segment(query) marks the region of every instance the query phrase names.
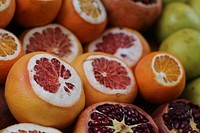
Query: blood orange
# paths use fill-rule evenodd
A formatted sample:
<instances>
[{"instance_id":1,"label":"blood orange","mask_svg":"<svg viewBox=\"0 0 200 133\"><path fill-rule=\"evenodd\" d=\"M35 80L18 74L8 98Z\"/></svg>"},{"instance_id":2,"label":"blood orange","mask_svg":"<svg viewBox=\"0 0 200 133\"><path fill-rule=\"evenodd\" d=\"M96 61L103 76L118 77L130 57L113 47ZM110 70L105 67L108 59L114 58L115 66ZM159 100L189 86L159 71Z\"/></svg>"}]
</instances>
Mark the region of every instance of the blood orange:
<instances>
[{"instance_id":1,"label":"blood orange","mask_svg":"<svg viewBox=\"0 0 200 133\"><path fill-rule=\"evenodd\" d=\"M142 97L148 101L154 103L163 103L168 101L173 100L179 97L183 91L186 83L185 71L182 65L178 59L172 55L168 53L164 52L153 52L143 57L136 66L135 71L136 80L138 84L139 88L139 91Z\"/></svg>"},{"instance_id":2,"label":"blood orange","mask_svg":"<svg viewBox=\"0 0 200 133\"><path fill-rule=\"evenodd\" d=\"M82 46L80 42L76 36L70 31L61 25L57 24L48 24L48 25L37 27L27 30L29 31L24 31L19 37L23 45L24 51L26 53L34 52L36 51L40 51L49 52L54 54L60 57L66 61L70 62L74 60L78 55L82 54L83 50Z\"/></svg>"},{"instance_id":3,"label":"blood orange","mask_svg":"<svg viewBox=\"0 0 200 133\"><path fill-rule=\"evenodd\" d=\"M60 11L57 17L57 22L63 25L73 32L80 40L83 43L87 43L91 41L100 35L104 30L106 26L107 22L107 16L106 11L101 1L99 0L64 0Z\"/></svg>"},{"instance_id":4,"label":"blood orange","mask_svg":"<svg viewBox=\"0 0 200 133\"><path fill-rule=\"evenodd\" d=\"M16 5L15 0L0 0L0 28L5 28L11 21L14 15L15 11L15 9Z\"/></svg>"},{"instance_id":5,"label":"blood orange","mask_svg":"<svg viewBox=\"0 0 200 133\"><path fill-rule=\"evenodd\" d=\"M28 28L33 27L45 25L52 22L56 17L60 9L62 2L62 0L16 0L16 11L14 17L14 22L21 26Z\"/></svg>"},{"instance_id":6,"label":"blood orange","mask_svg":"<svg viewBox=\"0 0 200 133\"><path fill-rule=\"evenodd\" d=\"M137 95L137 86L133 73L128 65L122 60L110 54L108 54L101 52L88 52L90 53L85 53L77 57L72 63L74 67L79 73L82 79L84 87L86 99L86 106L88 106L95 103L105 101L114 101L119 102L132 103L136 97Z\"/></svg>"},{"instance_id":7,"label":"blood orange","mask_svg":"<svg viewBox=\"0 0 200 133\"><path fill-rule=\"evenodd\" d=\"M124 28L114 27L109 29L108 29L102 33L99 37L87 45L86 50L88 52L96 52L94 51L109 53L107 54L112 54L122 59L134 70L135 66L137 63L142 57L150 52L150 47L148 43L144 37L138 32L134 30L128 28Z\"/></svg>"},{"instance_id":8,"label":"blood orange","mask_svg":"<svg viewBox=\"0 0 200 133\"><path fill-rule=\"evenodd\" d=\"M7 102L9 108L14 117L20 122L29 122L38 124L48 126L59 128L63 128L71 124L75 120L78 115L84 108L85 102L84 92L82 88L82 82L77 72L67 63L56 56L45 52L34 52L25 55L16 62L11 69L8 75L5 86L5 98Z\"/></svg>"},{"instance_id":9,"label":"blood orange","mask_svg":"<svg viewBox=\"0 0 200 133\"><path fill-rule=\"evenodd\" d=\"M14 34L4 29L0 29L0 84L4 84L5 81L8 73L13 64L21 57L24 55L23 49L19 40Z\"/></svg>"}]
</instances>

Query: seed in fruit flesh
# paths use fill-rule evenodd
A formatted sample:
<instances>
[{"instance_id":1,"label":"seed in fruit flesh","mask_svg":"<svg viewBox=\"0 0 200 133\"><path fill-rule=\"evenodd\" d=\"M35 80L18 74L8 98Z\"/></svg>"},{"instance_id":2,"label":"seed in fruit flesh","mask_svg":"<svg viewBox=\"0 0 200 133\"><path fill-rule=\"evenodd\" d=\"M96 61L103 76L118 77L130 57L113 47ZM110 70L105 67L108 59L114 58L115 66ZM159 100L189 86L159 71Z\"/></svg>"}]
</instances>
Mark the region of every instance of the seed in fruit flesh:
<instances>
[{"instance_id":1,"label":"seed in fruit flesh","mask_svg":"<svg viewBox=\"0 0 200 133\"><path fill-rule=\"evenodd\" d=\"M135 133L139 132L148 133L158 133L158 129L157 127L150 116L145 112L138 107L134 105L128 104L119 103L103 102L105 103L100 103L94 104L90 106L80 115L76 125L75 128L75 133L77 132L77 133L85 130L89 133L127 133L131 132Z\"/></svg>"},{"instance_id":2,"label":"seed in fruit flesh","mask_svg":"<svg viewBox=\"0 0 200 133\"><path fill-rule=\"evenodd\" d=\"M170 132L170 133L174 132L181 133L196 133L200 132L200 107L196 104L191 101L184 99L177 99L162 105L155 110L152 115L153 118L158 125L160 132L163 133Z\"/></svg>"}]
</instances>

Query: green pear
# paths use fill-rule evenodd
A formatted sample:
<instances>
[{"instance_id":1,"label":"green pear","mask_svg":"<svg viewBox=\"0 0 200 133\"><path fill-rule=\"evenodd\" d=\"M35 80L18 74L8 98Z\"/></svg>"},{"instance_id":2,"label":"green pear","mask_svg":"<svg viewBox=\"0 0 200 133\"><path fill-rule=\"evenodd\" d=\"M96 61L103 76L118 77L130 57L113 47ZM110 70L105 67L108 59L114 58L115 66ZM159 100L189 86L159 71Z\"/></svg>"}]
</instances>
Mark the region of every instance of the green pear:
<instances>
[{"instance_id":1,"label":"green pear","mask_svg":"<svg viewBox=\"0 0 200 133\"><path fill-rule=\"evenodd\" d=\"M200 19L200 0L190 0L188 1L187 2L187 3L197 14Z\"/></svg>"},{"instance_id":2,"label":"green pear","mask_svg":"<svg viewBox=\"0 0 200 133\"><path fill-rule=\"evenodd\" d=\"M183 65L186 73L186 77L187 79L191 79L196 77L200 75L200 32L196 31L198 30L190 29L182 29L178 31L177 31L170 35L165 39L162 42L159 47L159 51L164 51L172 54L178 58Z\"/></svg>"},{"instance_id":3,"label":"green pear","mask_svg":"<svg viewBox=\"0 0 200 133\"><path fill-rule=\"evenodd\" d=\"M196 29L200 31L200 20L196 12L188 5L184 3L180 2L174 2L167 4L163 9L163 11L160 17L157 22L156 27L156 35L159 42L160 42L165 38L174 32L184 28L191 28Z\"/></svg>"},{"instance_id":4,"label":"green pear","mask_svg":"<svg viewBox=\"0 0 200 133\"><path fill-rule=\"evenodd\" d=\"M187 83L185 88L181 96L181 98L189 99L190 100L198 104L199 106L200 104L200 77L198 77L192 80Z\"/></svg>"}]
</instances>

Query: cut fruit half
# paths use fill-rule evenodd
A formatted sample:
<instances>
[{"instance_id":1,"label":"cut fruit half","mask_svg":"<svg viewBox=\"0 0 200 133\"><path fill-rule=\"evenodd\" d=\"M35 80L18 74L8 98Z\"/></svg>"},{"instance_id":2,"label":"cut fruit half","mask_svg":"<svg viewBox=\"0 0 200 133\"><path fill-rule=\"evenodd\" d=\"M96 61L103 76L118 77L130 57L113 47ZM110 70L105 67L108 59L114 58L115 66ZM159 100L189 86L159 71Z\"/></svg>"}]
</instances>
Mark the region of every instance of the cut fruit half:
<instances>
[{"instance_id":1,"label":"cut fruit half","mask_svg":"<svg viewBox=\"0 0 200 133\"><path fill-rule=\"evenodd\" d=\"M80 55L76 58L72 64L74 67L79 73L82 79L84 87L86 98L86 106L88 106L97 102L108 101L115 101L128 103L132 103L134 100L137 94L137 86L133 73L130 68L125 62L110 54L108 54L101 52L91 52Z\"/></svg>"},{"instance_id":2,"label":"cut fruit half","mask_svg":"<svg viewBox=\"0 0 200 133\"><path fill-rule=\"evenodd\" d=\"M0 73L0 84L4 84L5 81L8 73L13 64L21 57L24 55L23 49L19 40L14 34L4 29L0 29Z\"/></svg>"},{"instance_id":3,"label":"cut fruit half","mask_svg":"<svg viewBox=\"0 0 200 133\"><path fill-rule=\"evenodd\" d=\"M182 65L178 59L172 55L168 53L162 52L153 52L145 56L140 60L135 69L135 73L136 79L137 82L139 87L139 91L144 99L145 99L150 102L155 103L163 103L168 101L173 100L180 96L184 89L186 81L185 72L185 71Z\"/></svg>"},{"instance_id":4,"label":"cut fruit half","mask_svg":"<svg viewBox=\"0 0 200 133\"><path fill-rule=\"evenodd\" d=\"M42 126L37 124L31 123L21 123L13 125L12 125L4 129L0 130L0 133L63 133L57 129L50 127Z\"/></svg>"},{"instance_id":5,"label":"cut fruit half","mask_svg":"<svg viewBox=\"0 0 200 133\"><path fill-rule=\"evenodd\" d=\"M116 27L108 29L102 33L99 37L87 45L86 50L88 52L104 52L110 54L112 54L122 59L134 70L135 66L137 63L142 57L150 52L150 48L149 45L143 36L138 32L134 30L127 28L123 28Z\"/></svg>"},{"instance_id":6,"label":"cut fruit half","mask_svg":"<svg viewBox=\"0 0 200 133\"><path fill-rule=\"evenodd\" d=\"M43 125L48 126L59 128L63 128L70 125L73 122L84 107L85 103L84 90L83 92L82 82L78 74L74 68L70 65L55 55L44 52L34 52L25 55L16 62L11 69L9 73L6 81L5 90L5 97L9 108L14 117L20 122L30 122Z\"/></svg>"},{"instance_id":7,"label":"cut fruit half","mask_svg":"<svg viewBox=\"0 0 200 133\"><path fill-rule=\"evenodd\" d=\"M107 22L107 15L104 6L100 0L64 0L61 9L57 17L57 22L63 25L74 33L79 39L82 43L87 43L98 37L104 30L106 26Z\"/></svg>"},{"instance_id":8,"label":"cut fruit half","mask_svg":"<svg viewBox=\"0 0 200 133\"><path fill-rule=\"evenodd\" d=\"M47 25L33 28L21 34L20 39L21 41L22 39L23 46L25 53L40 51L48 52L56 55L60 57L66 61L71 62L79 55L83 52L81 43L80 42L76 36L70 31L61 25L57 24L49 24Z\"/></svg>"},{"instance_id":9,"label":"cut fruit half","mask_svg":"<svg viewBox=\"0 0 200 133\"><path fill-rule=\"evenodd\" d=\"M16 6L15 0L0 0L0 28L5 28L11 21L14 15Z\"/></svg>"},{"instance_id":10,"label":"cut fruit half","mask_svg":"<svg viewBox=\"0 0 200 133\"><path fill-rule=\"evenodd\" d=\"M74 129L74 133L126 133L157 133L159 132L157 127L150 115L149 115L144 111L138 107L132 104L128 104L115 102L110 102L106 101L106 102L97 103L90 106L83 111L80 115L77 121Z\"/></svg>"}]
</instances>

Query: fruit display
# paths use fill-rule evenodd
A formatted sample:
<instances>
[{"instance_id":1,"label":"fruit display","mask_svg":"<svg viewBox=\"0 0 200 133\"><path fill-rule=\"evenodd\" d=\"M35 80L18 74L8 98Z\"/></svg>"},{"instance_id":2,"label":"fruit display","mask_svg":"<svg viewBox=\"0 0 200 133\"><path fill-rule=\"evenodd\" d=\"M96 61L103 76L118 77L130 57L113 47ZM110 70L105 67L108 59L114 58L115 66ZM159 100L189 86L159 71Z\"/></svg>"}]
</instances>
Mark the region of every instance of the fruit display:
<instances>
[{"instance_id":1,"label":"fruit display","mask_svg":"<svg viewBox=\"0 0 200 133\"><path fill-rule=\"evenodd\" d=\"M200 133L200 7L200 0L0 0L0 133L122 133Z\"/></svg>"}]
</instances>

